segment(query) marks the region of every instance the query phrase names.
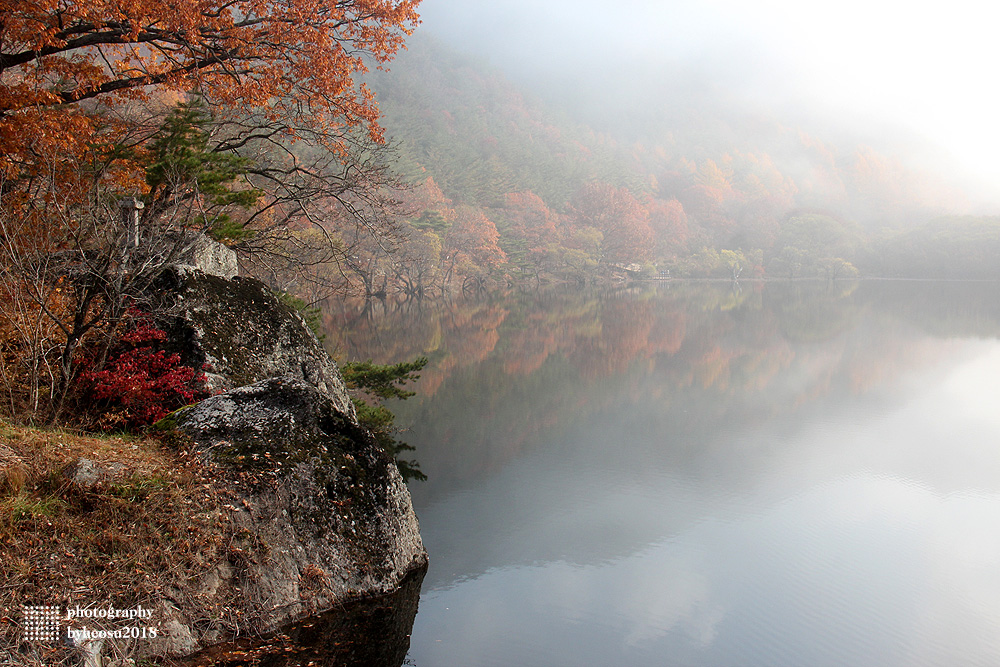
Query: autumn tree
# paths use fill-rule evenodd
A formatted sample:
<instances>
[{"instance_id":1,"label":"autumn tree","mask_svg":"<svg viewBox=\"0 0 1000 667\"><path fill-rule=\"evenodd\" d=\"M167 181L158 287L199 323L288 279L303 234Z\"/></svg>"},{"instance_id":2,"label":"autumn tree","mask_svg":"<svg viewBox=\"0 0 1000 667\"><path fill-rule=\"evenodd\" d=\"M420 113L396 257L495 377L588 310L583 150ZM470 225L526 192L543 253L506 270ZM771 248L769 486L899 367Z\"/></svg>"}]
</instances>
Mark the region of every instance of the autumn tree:
<instances>
[{"instance_id":1,"label":"autumn tree","mask_svg":"<svg viewBox=\"0 0 1000 667\"><path fill-rule=\"evenodd\" d=\"M452 279L458 266L459 272L467 276L473 275L481 277L506 261L506 255L498 244L499 234L494 223L480 210L469 206L458 206L453 212L454 219L445 236L442 254L445 265L445 273L443 279L445 286Z\"/></svg>"},{"instance_id":2,"label":"autumn tree","mask_svg":"<svg viewBox=\"0 0 1000 667\"><path fill-rule=\"evenodd\" d=\"M417 23L416 0L264 1L110 4L102 0L17 2L0 0L0 273L25 306L18 317L46 319L59 331L56 341L36 327L14 326L11 330L32 330L34 343L18 346L16 355L53 376L49 415L57 417L73 379L77 349L100 332L106 349L128 304L146 290L158 269L182 252L189 239L184 230L209 231L243 245L254 257L313 258L318 262L351 246L320 223L323 212L375 234L391 199L376 102L357 76L390 60ZM190 101L164 117L151 102L184 100Z\"/></svg>"},{"instance_id":3,"label":"autumn tree","mask_svg":"<svg viewBox=\"0 0 1000 667\"><path fill-rule=\"evenodd\" d=\"M195 104L180 106L147 141L130 146L119 144L106 156L99 150L87 161L67 160L56 170L62 179L34 177L22 181L29 186L4 193L15 203L0 206L0 275L12 288L11 301L22 314L45 320L55 333L44 347L22 336L15 359L35 370L27 375L28 394L36 393L39 369L46 368L50 377L46 410L52 419L59 419L78 375L78 350L89 345L90 368L99 374L129 309L148 305L150 288L165 266L180 261L197 240L184 232L189 228L223 231L231 209L252 206L259 193L237 181L249 164L233 156L206 154L201 112ZM135 186L141 175L148 189L144 197L122 197L121 188ZM151 220L140 226L139 212L152 211ZM33 399L35 413L42 407Z\"/></svg>"},{"instance_id":4,"label":"autumn tree","mask_svg":"<svg viewBox=\"0 0 1000 667\"><path fill-rule=\"evenodd\" d=\"M438 185L432 177L426 177L400 193L401 205L405 213L412 217L422 216L426 212L441 211L448 208L452 205L451 200L447 199Z\"/></svg>"},{"instance_id":5,"label":"autumn tree","mask_svg":"<svg viewBox=\"0 0 1000 667\"><path fill-rule=\"evenodd\" d=\"M556 215L539 196L532 191L517 193L509 193L504 196L503 210L506 223L505 229L510 235L523 239L530 246L540 246L551 240L556 234Z\"/></svg>"},{"instance_id":6,"label":"autumn tree","mask_svg":"<svg viewBox=\"0 0 1000 667\"><path fill-rule=\"evenodd\" d=\"M675 199L667 201L660 199L648 199L645 205L648 212L650 225L655 239L656 259L676 258L686 251L689 234L687 215L681 203Z\"/></svg>"},{"instance_id":7,"label":"autumn tree","mask_svg":"<svg viewBox=\"0 0 1000 667\"><path fill-rule=\"evenodd\" d=\"M729 240L729 244L752 248L770 248L779 232L780 222L788 210L793 207L797 187L791 179L780 172L767 153L756 154L735 152L730 161L733 172L733 189L740 194L733 198L729 208L738 228Z\"/></svg>"},{"instance_id":8,"label":"autumn tree","mask_svg":"<svg viewBox=\"0 0 1000 667\"><path fill-rule=\"evenodd\" d=\"M392 266L397 283L407 297L422 297L436 284L440 274L441 267L442 239L434 230L410 226L398 253L392 259Z\"/></svg>"},{"instance_id":9,"label":"autumn tree","mask_svg":"<svg viewBox=\"0 0 1000 667\"><path fill-rule=\"evenodd\" d=\"M389 258L389 269L392 273L397 287L408 297L422 297L433 287L437 286L443 270L442 251L444 237L452 223L445 215L451 212L451 201L445 197L433 178L427 178L411 187L399 191L399 204L396 213L401 219L399 226L399 242L393 255Z\"/></svg>"},{"instance_id":10,"label":"autumn tree","mask_svg":"<svg viewBox=\"0 0 1000 667\"><path fill-rule=\"evenodd\" d=\"M8 192L17 192L18 184L59 168L52 185L65 189L74 183L73 169L64 167L65 160L87 160L96 150L121 156L122 143L112 130L135 124L134 112L122 105L173 92L182 95L196 89L212 115L211 140L203 142L196 157L218 164L229 159L252 165L253 188L268 193L252 217L229 227L233 235L248 238L247 227L270 232L257 235L256 258L275 252L284 258L319 254L317 248L298 248L298 238L284 232L291 225L316 222L316 210L307 205L331 200L360 223L375 229L372 212L386 205L378 193L388 180L379 146L383 139L373 95L356 79L373 65L381 66L393 57L418 22L417 0L339 0L335 3L270 1L202 2L111 4L103 1L59 3L47 0L36 3L0 1L0 166ZM129 188L116 184L120 194L141 195L166 201L177 194L152 182ZM145 220L159 217L163 208L152 206L141 214ZM17 197L7 196L3 204L16 204Z\"/></svg>"},{"instance_id":11,"label":"autumn tree","mask_svg":"<svg viewBox=\"0 0 1000 667\"><path fill-rule=\"evenodd\" d=\"M258 1L184 0L170 3L140 2L125 5L104 0L38 1L3 0L0 4L0 142L4 170L16 169L29 153L39 131L45 129L46 140L78 145L92 129L79 113L66 113L61 107L96 98L143 99L152 87L182 91L198 88L213 105L247 112L264 107L271 118L291 117L306 120L311 126L328 128L363 126L372 138L381 139L377 108L370 92L354 80L373 62L380 65L391 59L418 22L416 10L419 0Z\"/></svg>"},{"instance_id":12,"label":"autumn tree","mask_svg":"<svg viewBox=\"0 0 1000 667\"><path fill-rule=\"evenodd\" d=\"M580 227L571 225L561 236L561 241L556 260L557 274L560 278L582 283L592 278L603 266L599 259L603 236L599 230L589 226Z\"/></svg>"},{"instance_id":13,"label":"autumn tree","mask_svg":"<svg viewBox=\"0 0 1000 667\"><path fill-rule=\"evenodd\" d=\"M94 145L121 145L94 121L128 103L173 91L182 95L196 89L213 115L212 137L199 155L209 159L238 157L251 163L252 186L267 194L251 218L229 226L233 234L248 239L247 227L257 229L256 244L249 246L258 262L275 252L279 259L261 270L273 272L282 260L324 256L323 248L301 247L301 240L286 230L291 226L314 225L321 207L332 200L345 213L374 232L379 210L389 203L380 193L387 182L382 132L373 95L358 79L372 64L380 67L394 56L417 23L416 0L340 0L334 3L237 0L230 2L113 5L101 2L0 3L0 150L7 179L29 176L58 161L45 158L92 152ZM160 211L155 206L142 213L144 219L155 219ZM61 176L56 179L62 186L73 179Z\"/></svg>"},{"instance_id":14,"label":"autumn tree","mask_svg":"<svg viewBox=\"0 0 1000 667\"><path fill-rule=\"evenodd\" d=\"M618 188L605 183L590 183L580 189L571 202L571 213L578 225L593 228L601 234L597 260L603 265L624 264L652 260L652 231L649 225L648 214L636 198L625 188Z\"/></svg>"},{"instance_id":15,"label":"autumn tree","mask_svg":"<svg viewBox=\"0 0 1000 667\"><path fill-rule=\"evenodd\" d=\"M539 196L530 191L521 193L507 193L504 198L503 207L496 212L498 228L501 234L500 244L508 259L522 274L532 277L537 281L541 273L549 269L553 260L558 239L557 216Z\"/></svg>"},{"instance_id":16,"label":"autumn tree","mask_svg":"<svg viewBox=\"0 0 1000 667\"><path fill-rule=\"evenodd\" d=\"M679 194L679 198L686 212L697 221L699 225L709 233L715 243L719 244L727 242L734 231L735 223L731 211L740 196L734 189L730 180L732 174L713 160L706 160L696 167L688 186Z\"/></svg>"}]
</instances>

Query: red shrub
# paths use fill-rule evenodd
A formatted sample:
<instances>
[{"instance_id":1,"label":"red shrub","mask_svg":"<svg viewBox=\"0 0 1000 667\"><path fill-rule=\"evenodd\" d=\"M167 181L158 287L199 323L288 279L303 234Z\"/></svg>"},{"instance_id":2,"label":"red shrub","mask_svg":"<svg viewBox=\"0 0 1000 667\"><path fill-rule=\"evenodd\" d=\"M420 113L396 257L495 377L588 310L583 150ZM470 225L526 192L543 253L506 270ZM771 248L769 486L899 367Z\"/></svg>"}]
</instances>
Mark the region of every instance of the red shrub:
<instances>
[{"instance_id":1,"label":"red shrub","mask_svg":"<svg viewBox=\"0 0 1000 667\"><path fill-rule=\"evenodd\" d=\"M158 349L167 335L141 315L134 326L116 341L102 370L94 371L88 368L94 360L86 360L79 376L85 387L83 394L85 402L90 404L91 409L99 413L98 425L104 429L121 428L137 429L150 425L173 411L209 395L200 388L204 381L204 374L180 363L180 356Z\"/></svg>"}]
</instances>

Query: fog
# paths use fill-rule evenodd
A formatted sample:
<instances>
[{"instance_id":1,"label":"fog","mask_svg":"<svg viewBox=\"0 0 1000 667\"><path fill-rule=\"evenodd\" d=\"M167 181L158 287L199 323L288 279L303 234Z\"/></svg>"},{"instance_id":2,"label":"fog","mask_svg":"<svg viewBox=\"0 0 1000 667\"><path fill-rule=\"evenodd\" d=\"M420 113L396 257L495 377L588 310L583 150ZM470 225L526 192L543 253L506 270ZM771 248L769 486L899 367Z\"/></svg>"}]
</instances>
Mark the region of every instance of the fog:
<instances>
[{"instance_id":1,"label":"fog","mask_svg":"<svg viewBox=\"0 0 1000 667\"><path fill-rule=\"evenodd\" d=\"M834 139L846 137L892 152L909 164L930 169L994 205L1000 200L990 188L1000 173L995 154L1000 144L1000 131L995 120L997 101L991 76L1000 48L992 33L1000 7L962 0L933 11L888 0L852 0L824 5L781 0L746 3L735 0L712 0L695 3L648 0L626 0L612 5L591 0L507 0L485 3L463 0L423 0L421 30L465 52L478 55L548 101L573 109L580 120L608 130L611 125L626 139L639 138L658 120L705 115L763 115L783 123L800 124Z\"/></svg>"},{"instance_id":2,"label":"fog","mask_svg":"<svg viewBox=\"0 0 1000 667\"><path fill-rule=\"evenodd\" d=\"M472 319L456 310L443 311L433 340L413 341L413 326L398 330L446 370L434 389L416 384L417 395L399 412L428 480L410 487L431 561L410 646L415 665L997 665L998 659L1000 524L1000 415L994 410L1000 366L995 286L951 283L940 292L921 282L869 282L838 292L823 284L760 286L760 298L726 303L730 285L665 285L645 290L605 292L587 318L578 287L563 292L566 301L501 299L506 316L487 351L460 359L456 322ZM530 366L511 363L540 348L531 340L548 340L544 359ZM589 364L631 349L615 366Z\"/></svg>"}]
</instances>

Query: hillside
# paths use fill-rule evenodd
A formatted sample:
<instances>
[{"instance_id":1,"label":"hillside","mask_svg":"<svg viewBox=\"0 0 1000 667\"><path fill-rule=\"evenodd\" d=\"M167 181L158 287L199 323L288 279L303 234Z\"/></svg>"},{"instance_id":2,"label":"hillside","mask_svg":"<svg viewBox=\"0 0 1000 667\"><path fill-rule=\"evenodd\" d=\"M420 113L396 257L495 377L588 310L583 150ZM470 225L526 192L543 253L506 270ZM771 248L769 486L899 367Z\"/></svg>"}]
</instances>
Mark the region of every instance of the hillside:
<instances>
[{"instance_id":1,"label":"hillside","mask_svg":"<svg viewBox=\"0 0 1000 667\"><path fill-rule=\"evenodd\" d=\"M670 268L677 275L705 276L748 275L834 276L829 267L834 258L870 274L880 270L868 251L871 242L889 243L897 230L914 228L962 207L961 198L932 176L907 166L898 158L824 130L791 125L756 111L720 107L709 99L695 100L705 106L680 113L668 106L662 93L648 98L665 106L622 119L621 132L600 132L572 118L573 111L542 103L487 64L459 54L419 32L389 70L371 77L388 135L399 145L398 169L419 188L406 202L416 210L413 230L437 256L424 262L437 267L437 281L502 272L517 276L571 278L633 264Z\"/></svg>"}]
</instances>

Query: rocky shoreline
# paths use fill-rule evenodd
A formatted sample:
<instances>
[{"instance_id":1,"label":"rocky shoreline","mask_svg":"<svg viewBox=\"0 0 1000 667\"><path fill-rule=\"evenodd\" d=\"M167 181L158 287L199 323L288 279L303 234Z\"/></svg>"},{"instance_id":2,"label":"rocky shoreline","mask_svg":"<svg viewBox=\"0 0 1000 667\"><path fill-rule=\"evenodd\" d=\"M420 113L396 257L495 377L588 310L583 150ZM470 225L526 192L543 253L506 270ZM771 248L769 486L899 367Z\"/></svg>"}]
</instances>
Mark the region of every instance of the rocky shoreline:
<instances>
[{"instance_id":1,"label":"rocky shoreline","mask_svg":"<svg viewBox=\"0 0 1000 667\"><path fill-rule=\"evenodd\" d=\"M392 459L357 422L352 403L337 367L301 316L254 279L214 275L184 267L171 270L162 277L163 323L170 344L190 366L203 363L215 388L235 387L175 413L157 425L163 438L197 456L216 473L230 495L228 520L232 534L243 537L241 544L200 579L198 601L172 601L167 656L191 653L230 637L198 621L204 611L227 603L244 611L243 624L254 634L270 633L285 625L325 612L351 599L391 593L411 574L425 570L427 561L408 490Z\"/></svg>"},{"instance_id":2,"label":"rocky shoreline","mask_svg":"<svg viewBox=\"0 0 1000 667\"><path fill-rule=\"evenodd\" d=\"M30 512L21 530L44 553L51 552L52 566L25 576L34 598L26 604L104 604L106 600L89 600L104 589L116 605L134 604L151 609L155 637L68 641L78 664L93 667L126 665L143 659L168 663L233 642L288 633L289 626L325 615L327 626L348 606L409 590L402 614L392 614L393 635L407 636L412 623L427 558L407 487L394 461L360 425L339 370L301 316L256 280L206 273L202 267L181 266L168 269L158 285L157 325L168 333L167 348L195 368L204 368L213 396L170 415L156 425L155 439L120 452L89 441L69 451L95 451L69 460L36 443L30 451L10 447L0 472L31 481L50 479L57 471L62 483L47 492L63 509L65 525ZM144 531L156 538L149 544L131 544L138 554L145 549L159 550L142 561L159 563L160 573L133 566L144 584L129 585L128 573L110 570L123 560L120 546ZM133 517L121 516L121 526L85 524L135 506L150 497L164 508L188 507L160 527L142 507L139 526ZM19 649L2 648L14 664L47 664L54 648L21 643ZM87 565L78 562L81 549L69 544L87 543ZM402 662L406 647L385 647ZM101 553L101 540L118 546Z\"/></svg>"}]
</instances>

